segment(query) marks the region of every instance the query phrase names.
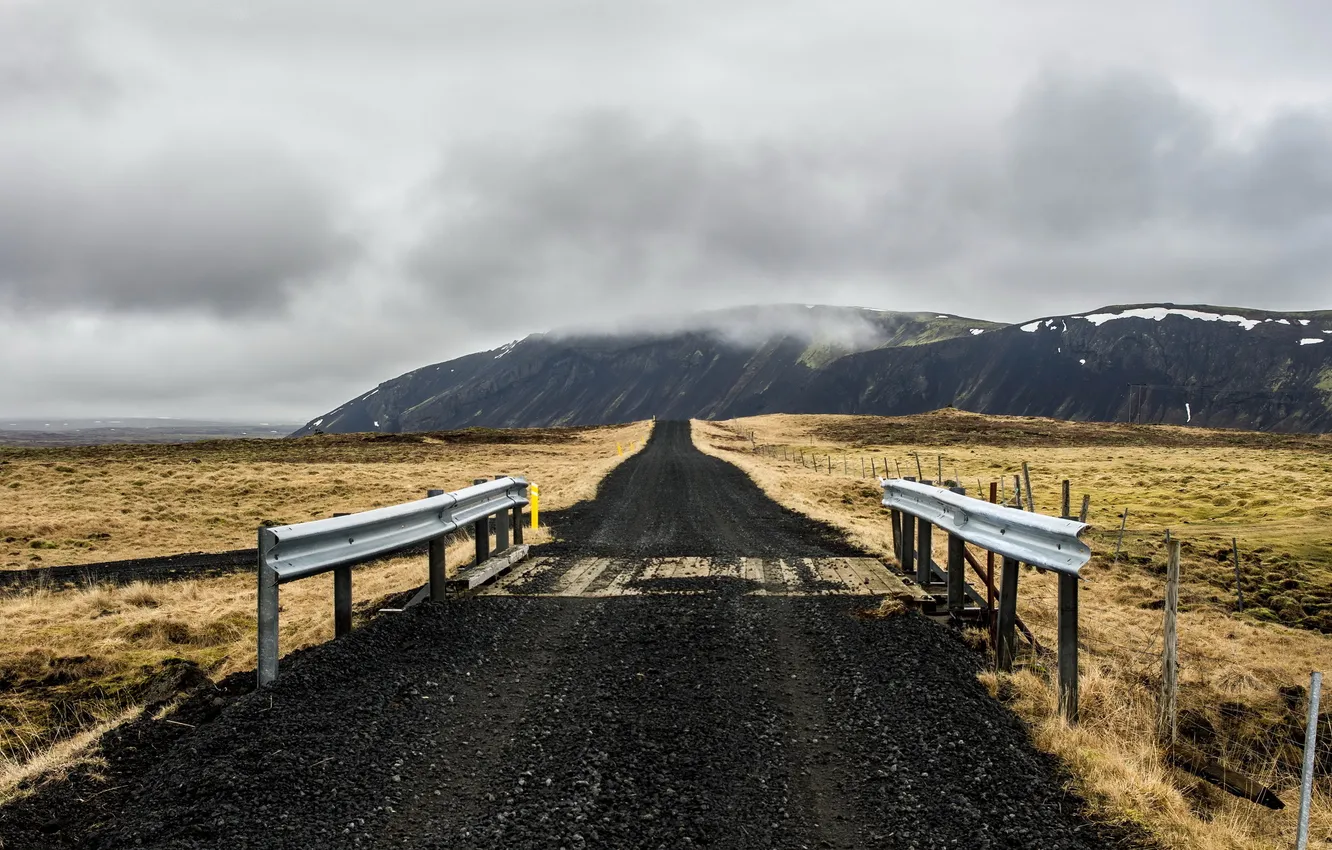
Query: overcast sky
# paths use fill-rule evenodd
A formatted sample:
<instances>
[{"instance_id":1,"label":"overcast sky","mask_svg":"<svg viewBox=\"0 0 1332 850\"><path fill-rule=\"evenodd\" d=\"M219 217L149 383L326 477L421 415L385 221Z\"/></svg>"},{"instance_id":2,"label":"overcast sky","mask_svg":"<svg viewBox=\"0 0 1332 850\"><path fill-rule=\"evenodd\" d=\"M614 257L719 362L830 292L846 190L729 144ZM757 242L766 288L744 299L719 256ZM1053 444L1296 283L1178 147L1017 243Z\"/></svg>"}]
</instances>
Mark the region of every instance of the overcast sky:
<instances>
[{"instance_id":1,"label":"overcast sky","mask_svg":"<svg viewBox=\"0 0 1332 850\"><path fill-rule=\"evenodd\" d=\"M934 310L1010 322L1124 302L1167 301L1283 309L1332 309L1332 19L1323 0L1049 2L827 0L416 0L119 0L0 0L0 416L124 415L310 418L403 371L554 327L625 322L668 312L786 301Z\"/></svg>"}]
</instances>

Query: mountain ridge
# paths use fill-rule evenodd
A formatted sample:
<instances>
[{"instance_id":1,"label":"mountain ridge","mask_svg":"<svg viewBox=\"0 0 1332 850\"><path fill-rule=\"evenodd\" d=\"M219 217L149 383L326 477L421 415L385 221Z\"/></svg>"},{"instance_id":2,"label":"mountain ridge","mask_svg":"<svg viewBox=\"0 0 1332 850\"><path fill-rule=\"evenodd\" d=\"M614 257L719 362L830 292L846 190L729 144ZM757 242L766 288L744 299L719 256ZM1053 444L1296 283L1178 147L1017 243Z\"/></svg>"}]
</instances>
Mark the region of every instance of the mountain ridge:
<instances>
[{"instance_id":1,"label":"mountain ridge","mask_svg":"<svg viewBox=\"0 0 1332 850\"><path fill-rule=\"evenodd\" d=\"M706 313L639 330L547 332L405 373L311 421L296 432L413 431L474 427L527 427L613 423L645 418L718 418L776 412L899 415L952 406L977 412L1090 420L1159 422L1309 432L1332 429L1332 311L1277 311L1192 304L1155 303L1119 305L1007 324L941 313L884 311L821 305L772 305Z\"/></svg>"}]
</instances>

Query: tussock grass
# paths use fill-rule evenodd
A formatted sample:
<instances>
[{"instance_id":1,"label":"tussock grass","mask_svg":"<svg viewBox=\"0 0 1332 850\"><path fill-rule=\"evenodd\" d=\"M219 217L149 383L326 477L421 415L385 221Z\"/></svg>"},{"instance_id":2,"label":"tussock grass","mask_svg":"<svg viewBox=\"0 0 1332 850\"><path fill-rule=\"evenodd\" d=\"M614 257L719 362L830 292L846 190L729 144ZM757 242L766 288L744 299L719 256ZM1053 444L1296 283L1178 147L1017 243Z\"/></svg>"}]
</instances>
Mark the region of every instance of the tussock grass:
<instances>
[{"instance_id":1,"label":"tussock grass","mask_svg":"<svg viewBox=\"0 0 1332 850\"><path fill-rule=\"evenodd\" d=\"M1320 632L1332 585L1332 539L1326 534L1326 481L1332 478L1332 439L1191 429L1097 425L945 412L902 418L779 415L694 424L699 448L738 465L778 502L843 529L856 545L890 559L892 534L874 482L860 478L859 457L900 462L904 474L916 475L917 452L926 478L936 478L940 453L946 479L959 479L971 492L1004 474L1010 495L1013 475L1027 460L1040 512L1058 513L1060 480L1072 479L1075 511L1084 492L1091 495L1089 540L1094 552L1081 593L1081 723L1072 728L1057 717L1053 673L1043 660L1027 657L1013 675L983 674L985 685L1029 723L1034 742L1066 763L1077 789L1104 819L1136 823L1168 848L1285 848L1293 846L1304 713L1303 691L1311 669L1326 669L1332 654L1332 636ZM1179 622L1181 730L1199 747L1274 788L1288 806L1277 813L1243 801L1167 764L1154 736L1160 665L1166 531L1183 541L1183 589ZM1056 644L1057 591L1054 577L1023 570L1018 611L1044 645ZM750 452L749 432L760 443L833 456L833 474ZM1332 779L1324 772L1318 781L1311 836L1314 844L1332 839ZM1239 540L1247 607L1244 616L1234 612L1234 574L1228 551L1232 535ZM1122 508L1129 507L1128 531L1118 564L1112 558ZM1332 761L1331 740L1319 743L1325 772ZM946 542L936 535L936 560L944 560Z\"/></svg>"},{"instance_id":2,"label":"tussock grass","mask_svg":"<svg viewBox=\"0 0 1332 850\"><path fill-rule=\"evenodd\" d=\"M139 582L120 587L92 585L72 590L37 589L0 598L0 790L0 803L28 777L68 760L90 736L149 704L171 698L182 668L194 668L213 679L254 668L257 600L252 572L211 578L153 584ZM333 463L348 489L317 512L296 509L314 490L274 488L259 481L310 473L312 489L330 467L309 459L285 465L270 457L248 471L254 484L244 484L245 465L228 472L229 487L254 490L252 505L278 505L286 519L298 520L420 497L430 485L456 489L487 473L524 472L541 487L542 513L593 497L602 477L628 455L631 441L641 448L650 433L650 422L614 428L574 430L567 439L530 443L467 444L460 452L381 455L383 449L406 445L418 451L421 444L375 441L354 446L356 453ZM280 647L283 654L332 639L332 573L284 585L281 590ZM354 625L360 625L389 599L426 582L426 557L413 556L364 565L353 570ZM214 475L187 461L168 478L176 502L185 502L200 484L199 475ZM52 513L44 523L71 528L85 520L59 493L27 502L34 515L42 505L68 508L70 516ZM215 490L182 521L189 530L207 539L207 499L218 497ZM461 537L446 549L449 565L468 564L475 552L471 540ZM525 529L525 543L544 543L551 531ZM183 548L227 548L230 538L212 537L221 543ZM156 447L128 447L132 459ZM125 557L160 553L121 549ZM278 451L283 443L266 442L265 451ZM180 545L186 530L169 537Z\"/></svg>"}]
</instances>

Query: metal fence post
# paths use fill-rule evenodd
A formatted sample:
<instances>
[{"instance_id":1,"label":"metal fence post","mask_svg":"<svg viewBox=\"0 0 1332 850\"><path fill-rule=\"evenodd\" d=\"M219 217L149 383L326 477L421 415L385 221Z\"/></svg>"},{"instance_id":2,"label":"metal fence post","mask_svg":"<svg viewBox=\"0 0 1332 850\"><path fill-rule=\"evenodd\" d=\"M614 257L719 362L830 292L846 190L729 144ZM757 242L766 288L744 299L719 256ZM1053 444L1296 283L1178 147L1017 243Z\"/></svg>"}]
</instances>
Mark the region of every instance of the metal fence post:
<instances>
[{"instance_id":1,"label":"metal fence post","mask_svg":"<svg viewBox=\"0 0 1332 850\"><path fill-rule=\"evenodd\" d=\"M1018 581L1020 563L1015 559L1004 557L1002 563L998 620L997 661L998 670L1006 672L1011 671L1016 655L1016 626Z\"/></svg>"},{"instance_id":2,"label":"metal fence post","mask_svg":"<svg viewBox=\"0 0 1332 850\"><path fill-rule=\"evenodd\" d=\"M932 527L930 523L918 517L918 539L916 557L916 580L922 587L927 586L932 580L931 568L932 558Z\"/></svg>"},{"instance_id":3,"label":"metal fence post","mask_svg":"<svg viewBox=\"0 0 1332 850\"><path fill-rule=\"evenodd\" d=\"M1303 755L1302 782L1297 837L1297 850L1307 850L1312 787L1315 763L1320 696L1322 684L1322 672L1312 672L1308 699L1308 707L1307 724Z\"/></svg>"},{"instance_id":4,"label":"metal fence post","mask_svg":"<svg viewBox=\"0 0 1332 850\"><path fill-rule=\"evenodd\" d=\"M1079 580L1076 575L1060 573L1058 577L1058 700L1061 713L1070 724L1078 721L1078 614Z\"/></svg>"},{"instance_id":5,"label":"metal fence post","mask_svg":"<svg viewBox=\"0 0 1332 850\"><path fill-rule=\"evenodd\" d=\"M277 572L267 563L266 552L276 544L275 536L268 528L259 528L258 533L258 603L257 682L260 687L273 681L278 673L278 619L279 589Z\"/></svg>"},{"instance_id":6,"label":"metal fence post","mask_svg":"<svg viewBox=\"0 0 1332 850\"><path fill-rule=\"evenodd\" d=\"M474 523L475 549L475 558L478 565L484 562L488 559L490 552L489 527L489 517L482 517ZM474 486L486 483L486 479L478 478L473 481Z\"/></svg>"},{"instance_id":7,"label":"metal fence post","mask_svg":"<svg viewBox=\"0 0 1332 850\"><path fill-rule=\"evenodd\" d=\"M507 550L510 544L509 537L509 511L503 510L495 514L495 552L501 552ZM494 480L500 480L506 476L496 475Z\"/></svg>"},{"instance_id":8,"label":"metal fence post","mask_svg":"<svg viewBox=\"0 0 1332 850\"><path fill-rule=\"evenodd\" d=\"M948 562L947 569L948 609L954 617L961 618L965 605L965 578L964 553L965 541L961 537L950 533L948 537Z\"/></svg>"},{"instance_id":9,"label":"metal fence post","mask_svg":"<svg viewBox=\"0 0 1332 850\"><path fill-rule=\"evenodd\" d=\"M440 602L444 601L446 594L447 571L446 564L446 542L444 537L440 536L429 541L428 548L428 579L430 590L430 599L434 602ZM427 497L433 497L443 495L446 491L439 489L428 489Z\"/></svg>"}]
</instances>

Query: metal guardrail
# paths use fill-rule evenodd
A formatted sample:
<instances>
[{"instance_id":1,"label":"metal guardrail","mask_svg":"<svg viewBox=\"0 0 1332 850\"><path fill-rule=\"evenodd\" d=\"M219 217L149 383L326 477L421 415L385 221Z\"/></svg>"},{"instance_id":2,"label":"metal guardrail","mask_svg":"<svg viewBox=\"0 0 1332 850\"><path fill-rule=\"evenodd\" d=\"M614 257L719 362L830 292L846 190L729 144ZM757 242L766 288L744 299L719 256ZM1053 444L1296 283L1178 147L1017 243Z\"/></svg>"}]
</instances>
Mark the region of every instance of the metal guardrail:
<instances>
[{"instance_id":1,"label":"metal guardrail","mask_svg":"<svg viewBox=\"0 0 1332 850\"><path fill-rule=\"evenodd\" d=\"M449 493L432 490L427 498L407 503L303 523L258 529L258 682L261 686L276 679L279 655L278 640L279 585L329 571L335 571L335 632L340 635L351 627L351 565L430 541L429 585L431 598L438 601L444 597L444 536L470 524L477 524L477 558L483 558L489 547L488 517L496 516L497 550L508 547L509 512L513 511L516 542L521 542L521 523L517 521L522 507L528 505L528 482L522 477L502 477Z\"/></svg>"},{"instance_id":2,"label":"metal guardrail","mask_svg":"<svg viewBox=\"0 0 1332 850\"><path fill-rule=\"evenodd\" d=\"M965 547L968 542L1002 556L995 642L997 667L1010 671L1016 655L1017 599L1021 563L1058 573L1058 676L1060 709L1071 722L1077 719L1078 687L1078 619L1079 569L1089 561L1092 551L1078 538L1089 525L1067 517L1051 517L966 497L959 487L957 492L906 479L880 479L883 506L890 508L895 553L904 572L914 572L920 585L929 585L937 573L945 576L949 611L959 617L965 610L964 561L971 558ZM936 526L948 533L947 570L940 570L933 562L932 529ZM992 576L986 575L986 583L992 590Z\"/></svg>"},{"instance_id":3,"label":"metal guardrail","mask_svg":"<svg viewBox=\"0 0 1332 850\"><path fill-rule=\"evenodd\" d=\"M1001 506L932 486L905 480L883 479L881 483L884 493L882 506L908 513L982 548L1036 567L1074 575L1091 557L1090 549L1078 536L1089 526L1076 520L1057 518Z\"/></svg>"}]
</instances>

